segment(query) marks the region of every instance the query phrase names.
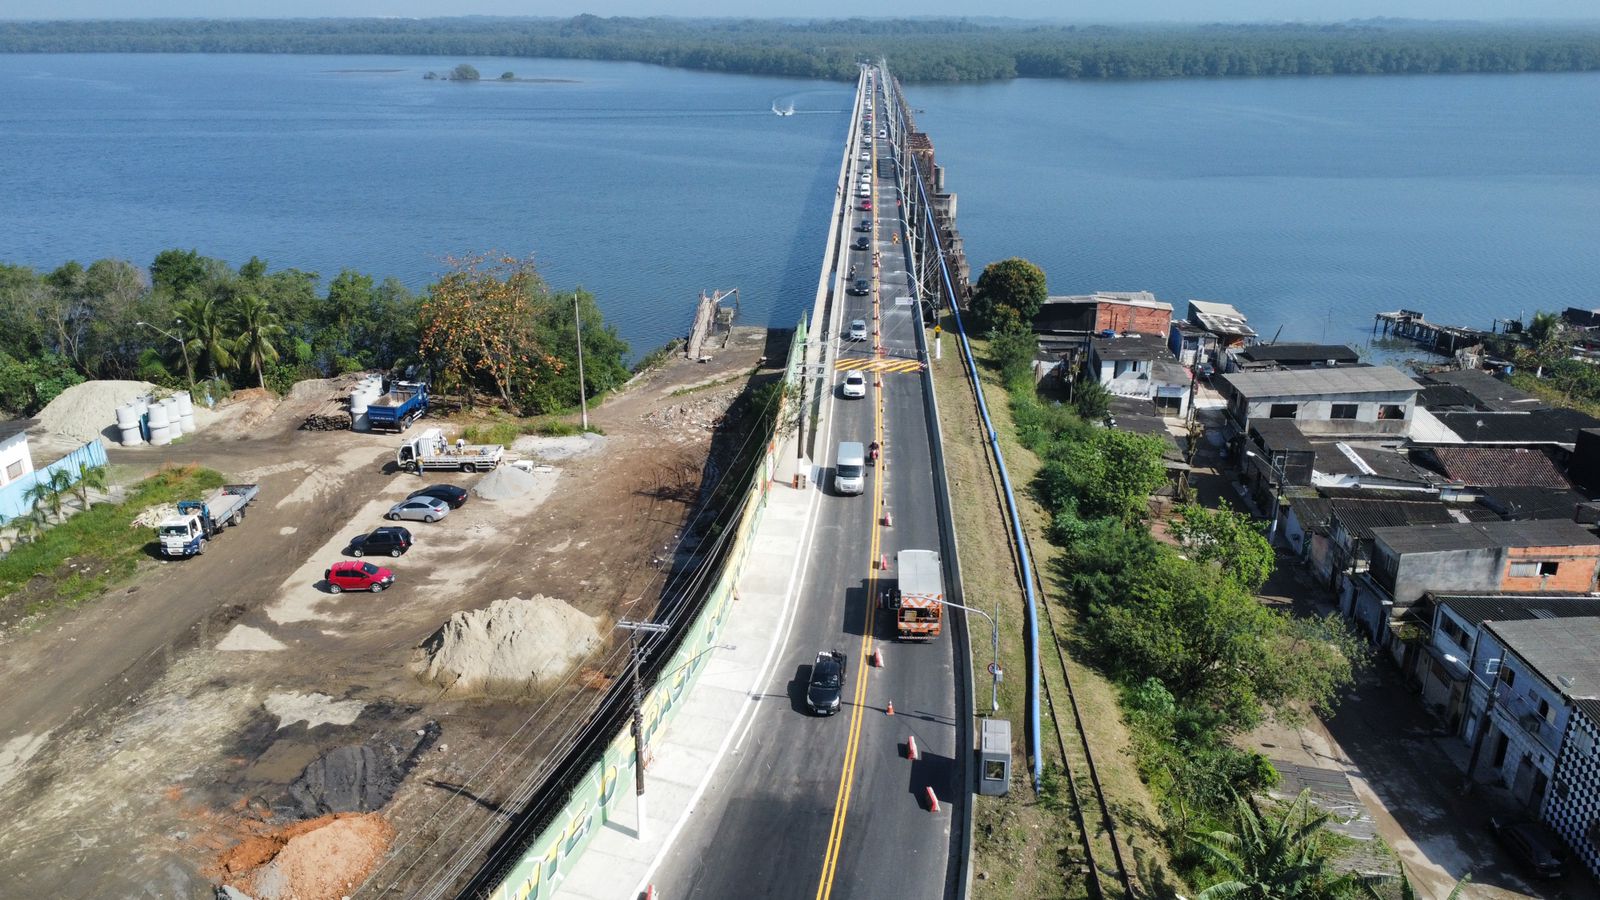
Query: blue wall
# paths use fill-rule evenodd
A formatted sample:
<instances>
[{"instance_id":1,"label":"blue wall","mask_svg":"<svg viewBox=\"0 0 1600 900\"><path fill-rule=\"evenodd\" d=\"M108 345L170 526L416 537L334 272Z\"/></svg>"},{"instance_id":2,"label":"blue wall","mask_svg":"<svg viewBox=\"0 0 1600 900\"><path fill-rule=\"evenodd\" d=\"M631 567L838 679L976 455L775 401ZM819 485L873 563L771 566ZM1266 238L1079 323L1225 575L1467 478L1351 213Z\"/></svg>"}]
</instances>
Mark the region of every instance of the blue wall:
<instances>
[{"instance_id":1,"label":"blue wall","mask_svg":"<svg viewBox=\"0 0 1600 900\"><path fill-rule=\"evenodd\" d=\"M48 481L55 471L65 471L74 483L78 480L80 465L90 467L107 465L106 451L102 440L97 438L42 469L37 469L0 489L0 520L8 520L28 513L33 508L26 496L28 490L40 481Z\"/></svg>"}]
</instances>

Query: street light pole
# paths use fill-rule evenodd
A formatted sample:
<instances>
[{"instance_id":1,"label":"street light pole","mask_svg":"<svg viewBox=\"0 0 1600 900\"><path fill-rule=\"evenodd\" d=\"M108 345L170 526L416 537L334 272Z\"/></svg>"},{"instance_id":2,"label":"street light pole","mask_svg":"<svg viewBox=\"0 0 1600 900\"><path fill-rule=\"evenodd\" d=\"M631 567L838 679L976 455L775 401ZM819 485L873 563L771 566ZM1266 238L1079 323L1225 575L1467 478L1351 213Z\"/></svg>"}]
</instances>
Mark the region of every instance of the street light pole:
<instances>
[{"instance_id":1,"label":"street light pole","mask_svg":"<svg viewBox=\"0 0 1600 900\"><path fill-rule=\"evenodd\" d=\"M587 411L581 328L581 320L579 292L574 291L574 308L579 379L581 422L583 430L587 432L589 428Z\"/></svg>"},{"instance_id":2,"label":"street light pole","mask_svg":"<svg viewBox=\"0 0 1600 900\"><path fill-rule=\"evenodd\" d=\"M1274 500L1272 517L1267 538L1270 545L1274 543L1281 509L1283 486L1287 476L1278 454L1272 454L1270 466L1274 474ZM1246 456L1256 458L1257 454L1253 451L1246 449Z\"/></svg>"},{"instance_id":3,"label":"street light pole","mask_svg":"<svg viewBox=\"0 0 1600 900\"><path fill-rule=\"evenodd\" d=\"M944 600L944 605L979 614L990 622L992 631L993 662L991 667L992 681L992 688L991 705L992 711L998 711L998 685L1003 674L998 657L998 637L997 618L999 614L999 602L996 602L995 613L993 617L981 609L967 606Z\"/></svg>"},{"instance_id":4,"label":"street light pole","mask_svg":"<svg viewBox=\"0 0 1600 900\"><path fill-rule=\"evenodd\" d=\"M149 328L179 344L183 359L185 364L186 374L191 395L194 389L194 380L189 355L187 351L187 342L175 335L145 321L137 321L136 325ZM174 322L179 325L183 324L183 320L175 317Z\"/></svg>"}]
</instances>

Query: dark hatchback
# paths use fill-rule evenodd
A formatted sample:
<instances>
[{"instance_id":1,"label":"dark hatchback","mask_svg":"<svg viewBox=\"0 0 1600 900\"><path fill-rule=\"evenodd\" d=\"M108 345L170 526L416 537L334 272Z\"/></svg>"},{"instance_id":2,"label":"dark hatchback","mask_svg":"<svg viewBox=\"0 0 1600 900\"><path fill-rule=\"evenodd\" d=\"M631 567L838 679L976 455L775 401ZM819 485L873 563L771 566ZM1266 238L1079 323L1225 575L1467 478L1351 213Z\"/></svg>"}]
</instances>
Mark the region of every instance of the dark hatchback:
<instances>
[{"instance_id":1,"label":"dark hatchback","mask_svg":"<svg viewBox=\"0 0 1600 900\"><path fill-rule=\"evenodd\" d=\"M1506 823L1491 817L1491 826L1497 838L1516 860L1538 878L1553 879L1562 878L1565 854L1561 840L1548 827L1532 822Z\"/></svg>"},{"instance_id":2,"label":"dark hatchback","mask_svg":"<svg viewBox=\"0 0 1600 900\"><path fill-rule=\"evenodd\" d=\"M865 279L857 279L848 290L851 295L860 296L865 296L869 294L870 290L869 282Z\"/></svg>"},{"instance_id":3,"label":"dark hatchback","mask_svg":"<svg viewBox=\"0 0 1600 900\"><path fill-rule=\"evenodd\" d=\"M874 226L870 219L863 219L855 228L855 230L861 232L870 232Z\"/></svg>"},{"instance_id":4,"label":"dark hatchback","mask_svg":"<svg viewBox=\"0 0 1600 900\"><path fill-rule=\"evenodd\" d=\"M870 249L870 238L863 236L858 238L853 242L852 247L854 250L863 251Z\"/></svg>"},{"instance_id":5,"label":"dark hatchback","mask_svg":"<svg viewBox=\"0 0 1600 900\"><path fill-rule=\"evenodd\" d=\"M366 555L387 555L398 557L405 553L413 544L412 536L407 528L397 526L379 527L368 534L355 537L350 543L350 552L352 556L359 557Z\"/></svg>"},{"instance_id":6,"label":"dark hatchback","mask_svg":"<svg viewBox=\"0 0 1600 900\"><path fill-rule=\"evenodd\" d=\"M468 500L468 492L463 488L448 484L437 484L413 492L407 496L407 500L419 497L431 497L443 501L453 509L460 508Z\"/></svg>"},{"instance_id":7,"label":"dark hatchback","mask_svg":"<svg viewBox=\"0 0 1600 900\"><path fill-rule=\"evenodd\" d=\"M807 689L806 699L808 707L815 715L830 716L839 712L846 671L846 656L841 652L837 650L819 653L812 667Z\"/></svg>"}]
</instances>

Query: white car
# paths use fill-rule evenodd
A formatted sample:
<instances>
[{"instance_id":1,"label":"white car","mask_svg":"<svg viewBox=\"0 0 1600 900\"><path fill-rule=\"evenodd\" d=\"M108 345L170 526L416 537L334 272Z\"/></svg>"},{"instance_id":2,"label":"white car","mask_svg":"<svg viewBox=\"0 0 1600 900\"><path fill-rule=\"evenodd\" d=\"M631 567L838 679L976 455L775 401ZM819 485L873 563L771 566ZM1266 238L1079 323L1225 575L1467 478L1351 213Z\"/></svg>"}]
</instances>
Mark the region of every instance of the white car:
<instances>
[{"instance_id":1,"label":"white car","mask_svg":"<svg viewBox=\"0 0 1600 900\"><path fill-rule=\"evenodd\" d=\"M423 495L410 498L393 506L384 517L390 520L417 520L432 523L444 518L451 512L447 503L437 498Z\"/></svg>"},{"instance_id":2,"label":"white car","mask_svg":"<svg viewBox=\"0 0 1600 900\"><path fill-rule=\"evenodd\" d=\"M867 325L865 319L857 319L851 321L849 328L849 340L867 340Z\"/></svg>"},{"instance_id":3,"label":"white car","mask_svg":"<svg viewBox=\"0 0 1600 900\"><path fill-rule=\"evenodd\" d=\"M845 375L840 394L845 398L864 398L866 394L866 379L863 371L857 370L848 370Z\"/></svg>"}]
</instances>

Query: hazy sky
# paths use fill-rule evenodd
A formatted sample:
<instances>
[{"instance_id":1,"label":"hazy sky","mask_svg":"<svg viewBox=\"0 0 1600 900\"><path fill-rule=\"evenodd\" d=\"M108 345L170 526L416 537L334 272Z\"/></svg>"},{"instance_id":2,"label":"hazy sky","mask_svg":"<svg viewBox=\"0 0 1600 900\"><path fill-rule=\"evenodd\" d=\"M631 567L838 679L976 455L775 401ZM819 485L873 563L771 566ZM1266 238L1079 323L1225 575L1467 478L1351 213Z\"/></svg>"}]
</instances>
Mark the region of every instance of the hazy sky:
<instances>
[{"instance_id":1,"label":"hazy sky","mask_svg":"<svg viewBox=\"0 0 1600 900\"><path fill-rule=\"evenodd\" d=\"M830 0L802 0L786 3L752 3L747 0L409 0L13 0L0 0L0 18L18 19L163 17L402 16L419 17L476 14L567 16L585 12L600 15L743 16L820 16L977 15L1103 21L1285 21L1325 21L1376 16L1442 19L1600 18L1600 4L1593 0L1214 0L1076 0L1063 3L1044 0L928 0L921 4L867 4Z\"/></svg>"}]
</instances>

